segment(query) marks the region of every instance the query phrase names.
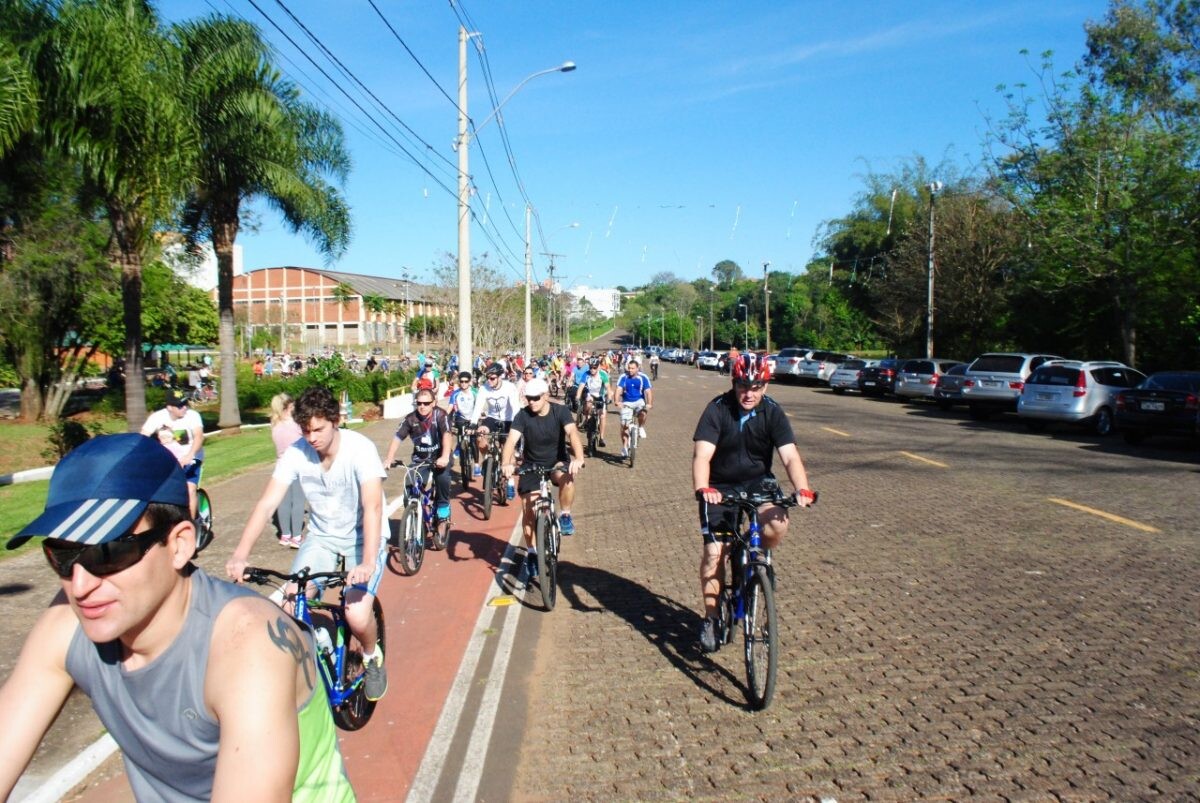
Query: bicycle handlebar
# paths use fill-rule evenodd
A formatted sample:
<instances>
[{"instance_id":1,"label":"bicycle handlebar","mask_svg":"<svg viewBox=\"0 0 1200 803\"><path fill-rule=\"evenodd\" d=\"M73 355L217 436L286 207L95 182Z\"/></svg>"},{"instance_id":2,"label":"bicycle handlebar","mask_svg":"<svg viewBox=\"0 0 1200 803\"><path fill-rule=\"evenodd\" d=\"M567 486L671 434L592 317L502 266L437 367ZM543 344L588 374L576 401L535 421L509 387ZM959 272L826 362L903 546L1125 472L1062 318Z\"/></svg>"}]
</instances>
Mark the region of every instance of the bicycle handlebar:
<instances>
[{"instance_id":1,"label":"bicycle handlebar","mask_svg":"<svg viewBox=\"0 0 1200 803\"><path fill-rule=\"evenodd\" d=\"M760 493L754 494L744 491L740 491L735 494L722 494L722 502L714 503L719 506L736 507L754 510L765 504L772 504L787 508L800 506L795 494L785 494L777 490L772 493ZM816 505L819 495L818 491L812 491L812 498L809 506Z\"/></svg>"},{"instance_id":2,"label":"bicycle handlebar","mask_svg":"<svg viewBox=\"0 0 1200 803\"><path fill-rule=\"evenodd\" d=\"M524 466L520 469L514 472L517 476L529 474L548 475L556 471L563 472L569 471L569 464L565 464L561 462L549 467L533 465Z\"/></svg>"},{"instance_id":3,"label":"bicycle handlebar","mask_svg":"<svg viewBox=\"0 0 1200 803\"><path fill-rule=\"evenodd\" d=\"M333 587L345 583L348 572L344 571L333 571L312 573L309 568L305 567L298 572L290 574L263 567L252 567L248 566L244 570L242 579L260 585L269 584L271 577L286 582L295 582L299 584L321 580L329 580L328 586Z\"/></svg>"}]
</instances>

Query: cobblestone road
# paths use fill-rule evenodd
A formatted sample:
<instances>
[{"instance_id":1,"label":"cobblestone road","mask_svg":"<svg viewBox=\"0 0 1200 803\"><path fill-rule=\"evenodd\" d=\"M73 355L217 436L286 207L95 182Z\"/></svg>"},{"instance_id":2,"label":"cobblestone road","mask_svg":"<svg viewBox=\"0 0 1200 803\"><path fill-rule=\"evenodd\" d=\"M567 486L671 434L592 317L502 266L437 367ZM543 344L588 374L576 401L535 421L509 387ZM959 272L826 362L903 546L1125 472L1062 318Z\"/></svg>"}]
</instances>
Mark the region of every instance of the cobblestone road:
<instances>
[{"instance_id":1,"label":"cobblestone road","mask_svg":"<svg viewBox=\"0 0 1200 803\"><path fill-rule=\"evenodd\" d=\"M636 469L594 460L588 465L575 508L579 534L565 547L560 605L542 620L515 796L519 800L837 799L848 800L978 799L991 800L1197 799L1200 795L1200 556L1196 504L1200 483L1195 452L1172 447L1151 460L1087 438L1032 436L1010 419L983 425L917 408L783 385L770 391L791 415L812 482L823 494L818 508L796 514L785 546L777 554L783 656L778 689L770 709L754 713L745 706L740 641L709 658L696 651L699 539L690 489L690 435L703 404L725 388L727 380L683 366L665 366ZM1148 533L1049 501L1053 496L1149 523L1161 531Z\"/></svg>"}]
</instances>

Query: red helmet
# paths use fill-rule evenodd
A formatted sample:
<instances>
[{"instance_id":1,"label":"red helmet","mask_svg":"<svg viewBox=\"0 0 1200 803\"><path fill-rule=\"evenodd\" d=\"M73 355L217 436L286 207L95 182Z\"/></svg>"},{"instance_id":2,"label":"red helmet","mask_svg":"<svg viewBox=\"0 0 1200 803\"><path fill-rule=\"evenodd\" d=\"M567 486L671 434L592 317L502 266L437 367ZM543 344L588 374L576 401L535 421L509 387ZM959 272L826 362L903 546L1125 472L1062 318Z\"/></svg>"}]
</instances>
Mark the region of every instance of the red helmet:
<instances>
[{"instance_id":1,"label":"red helmet","mask_svg":"<svg viewBox=\"0 0 1200 803\"><path fill-rule=\"evenodd\" d=\"M747 383L768 382L771 378L771 370L767 360L754 353L745 353L736 358L731 371L732 377L735 382Z\"/></svg>"}]
</instances>

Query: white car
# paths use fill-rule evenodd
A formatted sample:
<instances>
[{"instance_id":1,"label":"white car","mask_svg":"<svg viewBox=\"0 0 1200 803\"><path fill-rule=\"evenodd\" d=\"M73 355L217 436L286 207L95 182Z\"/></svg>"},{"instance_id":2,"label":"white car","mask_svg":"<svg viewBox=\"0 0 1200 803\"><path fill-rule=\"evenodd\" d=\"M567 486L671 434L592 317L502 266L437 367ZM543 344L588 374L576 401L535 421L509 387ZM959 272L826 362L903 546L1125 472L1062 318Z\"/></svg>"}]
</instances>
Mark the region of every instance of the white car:
<instances>
[{"instance_id":1,"label":"white car","mask_svg":"<svg viewBox=\"0 0 1200 803\"><path fill-rule=\"evenodd\" d=\"M712 351L701 351L696 360L696 365L699 369L706 370L717 370L719 362L719 353Z\"/></svg>"}]
</instances>

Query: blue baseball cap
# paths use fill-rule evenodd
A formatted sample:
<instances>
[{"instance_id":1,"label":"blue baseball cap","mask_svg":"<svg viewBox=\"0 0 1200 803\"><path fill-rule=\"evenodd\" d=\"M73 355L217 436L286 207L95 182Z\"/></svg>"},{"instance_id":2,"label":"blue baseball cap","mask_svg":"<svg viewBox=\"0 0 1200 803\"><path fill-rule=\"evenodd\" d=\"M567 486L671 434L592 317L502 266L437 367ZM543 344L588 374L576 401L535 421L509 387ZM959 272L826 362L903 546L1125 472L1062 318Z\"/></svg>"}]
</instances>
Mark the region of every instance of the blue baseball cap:
<instances>
[{"instance_id":1,"label":"blue baseball cap","mask_svg":"<svg viewBox=\"0 0 1200 803\"><path fill-rule=\"evenodd\" d=\"M57 465L50 480L48 497L43 513L8 541L7 549L15 549L33 537L46 537L90 545L103 543L126 534L144 513L150 502L158 502L188 507L189 497L185 475L174 455L156 440L139 434L125 433L92 438L68 453Z\"/></svg>"}]
</instances>

